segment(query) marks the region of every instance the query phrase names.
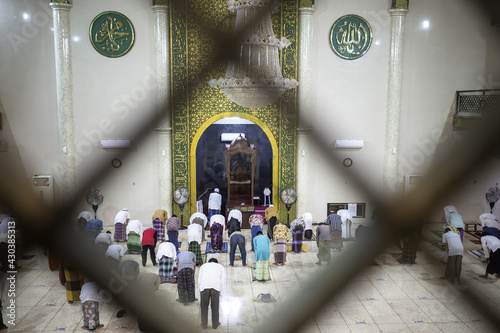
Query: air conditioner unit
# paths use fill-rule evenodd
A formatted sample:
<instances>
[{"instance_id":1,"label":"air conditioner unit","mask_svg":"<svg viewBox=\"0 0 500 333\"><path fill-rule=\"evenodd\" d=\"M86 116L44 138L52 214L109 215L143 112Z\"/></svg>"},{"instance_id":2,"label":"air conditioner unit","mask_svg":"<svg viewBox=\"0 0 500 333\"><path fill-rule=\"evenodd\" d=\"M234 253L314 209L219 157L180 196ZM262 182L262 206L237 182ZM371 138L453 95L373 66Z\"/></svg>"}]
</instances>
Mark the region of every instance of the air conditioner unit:
<instances>
[{"instance_id":1,"label":"air conditioner unit","mask_svg":"<svg viewBox=\"0 0 500 333\"><path fill-rule=\"evenodd\" d=\"M340 149L359 149L363 148L364 144L364 140L362 139L336 139L335 144L335 148Z\"/></svg>"},{"instance_id":2,"label":"air conditioner unit","mask_svg":"<svg viewBox=\"0 0 500 333\"><path fill-rule=\"evenodd\" d=\"M117 149L130 148L130 139L109 138L103 138L105 139L101 139L101 147L104 149Z\"/></svg>"},{"instance_id":3,"label":"air conditioner unit","mask_svg":"<svg viewBox=\"0 0 500 333\"><path fill-rule=\"evenodd\" d=\"M36 175L32 177L32 185L35 196L43 203L49 206L53 205L54 199L54 181L52 175Z\"/></svg>"},{"instance_id":4,"label":"air conditioner unit","mask_svg":"<svg viewBox=\"0 0 500 333\"><path fill-rule=\"evenodd\" d=\"M416 187L423 181L424 177L425 176L419 175L405 175L404 192L406 194L413 190Z\"/></svg>"}]
</instances>

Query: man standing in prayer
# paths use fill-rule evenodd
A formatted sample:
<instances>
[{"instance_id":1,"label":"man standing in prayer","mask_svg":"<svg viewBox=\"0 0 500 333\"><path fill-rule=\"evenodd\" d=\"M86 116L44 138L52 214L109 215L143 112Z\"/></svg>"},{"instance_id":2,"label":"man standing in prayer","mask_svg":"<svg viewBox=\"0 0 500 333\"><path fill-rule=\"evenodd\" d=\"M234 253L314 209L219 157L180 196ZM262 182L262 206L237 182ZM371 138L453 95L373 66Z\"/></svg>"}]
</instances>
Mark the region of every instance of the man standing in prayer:
<instances>
[{"instance_id":1,"label":"man standing in prayer","mask_svg":"<svg viewBox=\"0 0 500 333\"><path fill-rule=\"evenodd\" d=\"M83 324L82 329L92 331L104 327L104 325L100 324L99 315L99 302L101 297L99 293L100 289L96 282L86 282L82 287L80 295L81 304L83 315Z\"/></svg>"},{"instance_id":2,"label":"man standing in prayer","mask_svg":"<svg viewBox=\"0 0 500 333\"><path fill-rule=\"evenodd\" d=\"M216 214L220 214L221 205L222 201L222 197L220 193L218 187L213 190L215 191L210 194L208 202L208 219L210 220L212 216Z\"/></svg>"},{"instance_id":3,"label":"man standing in prayer","mask_svg":"<svg viewBox=\"0 0 500 333\"><path fill-rule=\"evenodd\" d=\"M196 264L199 265L203 264L203 258L202 258L200 245L202 241L202 236L203 230L201 225L196 223L194 223L189 225L187 230L188 238L188 251L190 251L194 253L196 258Z\"/></svg>"},{"instance_id":4,"label":"man standing in prayer","mask_svg":"<svg viewBox=\"0 0 500 333\"><path fill-rule=\"evenodd\" d=\"M208 325L208 307L210 302L210 304L212 315L212 328L217 329L221 324L219 321L219 298L226 282L225 268L214 258L212 258L206 263L201 266L198 279L198 283L201 299L200 303L201 317L201 325L203 329L206 329Z\"/></svg>"},{"instance_id":5,"label":"man standing in prayer","mask_svg":"<svg viewBox=\"0 0 500 333\"><path fill-rule=\"evenodd\" d=\"M300 253L302 249L303 240L302 238L305 226L305 224L302 218L298 218L298 219L293 220L290 225L290 229L292 230L292 251L296 253Z\"/></svg>"},{"instance_id":6,"label":"man standing in prayer","mask_svg":"<svg viewBox=\"0 0 500 333\"><path fill-rule=\"evenodd\" d=\"M123 210L119 211L116 215L114 221L115 234L115 238L117 242L121 242L126 240L126 228L128 223L130 219L130 213L129 213L127 208L123 208Z\"/></svg>"},{"instance_id":7,"label":"man standing in prayer","mask_svg":"<svg viewBox=\"0 0 500 333\"><path fill-rule=\"evenodd\" d=\"M286 259L287 247L287 243L289 240L289 231L287 226L283 224L279 223L274 226L273 234L275 245L275 265L285 265Z\"/></svg>"},{"instance_id":8,"label":"man standing in prayer","mask_svg":"<svg viewBox=\"0 0 500 333\"><path fill-rule=\"evenodd\" d=\"M270 246L270 241L268 237L264 235L261 231L257 231L257 235L253 240L254 247L255 253L255 259L256 263L254 269L254 280L264 281L269 280L269 268Z\"/></svg>"},{"instance_id":9,"label":"man standing in prayer","mask_svg":"<svg viewBox=\"0 0 500 333\"><path fill-rule=\"evenodd\" d=\"M349 240L351 239L351 234L352 218L353 218L351 213L346 209L341 209L337 211L337 214L341 217L342 225L342 239Z\"/></svg>"},{"instance_id":10,"label":"man standing in prayer","mask_svg":"<svg viewBox=\"0 0 500 333\"><path fill-rule=\"evenodd\" d=\"M229 253L230 261L230 266L234 267L234 264L236 248L238 246L239 249L241 254L242 261L242 265L246 267L246 250L245 248L246 242L245 238L241 232L242 231L235 231L231 234L230 241L230 255Z\"/></svg>"},{"instance_id":11,"label":"man standing in prayer","mask_svg":"<svg viewBox=\"0 0 500 333\"><path fill-rule=\"evenodd\" d=\"M97 245L98 252L99 252L104 256L108 248L114 241L112 233L109 230L105 232L107 233L101 233L96 237L95 242L96 247Z\"/></svg>"},{"instance_id":12,"label":"man standing in prayer","mask_svg":"<svg viewBox=\"0 0 500 333\"><path fill-rule=\"evenodd\" d=\"M500 275L500 240L494 236L489 235L485 235L481 237L481 241L484 253L487 260L487 266L486 271L484 275L479 276L487 280L489 274L496 275L497 279Z\"/></svg>"},{"instance_id":13,"label":"man standing in prayer","mask_svg":"<svg viewBox=\"0 0 500 333\"><path fill-rule=\"evenodd\" d=\"M179 245L178 236L181 223L180 219L174 214L172 217L167 220L166 229L167 227L168 240L175 245L177 252L179 249Z\"/></svg>"},{"instance_id":14,"label":"man standing in prayer","mask_svg":"<svg viewBox=\"0 0 500 333\"><path fill-rule=\"evenodd\" d=\"M177 284L179 297L176 301L180 302L186 305L197 300L195 297L195 280L194 275L196 263L196 259L195 254L189 251L183 251L178 254L176 259L177 265L178 275Z\"/></svg>"},{"instance_id":15,"label":"man standing in prayer","mask_svg":"<svg viewBox=\"0 0 500 333\"><path fill-rule=\"evenodd\" d=\"M442 242L445 246L445 250L447 255L447 263L444 278L448 280L453 283L458 283L460 279L461 270L463 254L463 246L462 241L459 234L453 232L451 228L446 225L443 229Z\"/></svg>"},{"instance_id":16,"label":"man standing in prayer","mask_svg":"<svg viewBox=\"0 0 500 333\"><path fill-rule=\"evenodd\" d=\"M463 243L464 231L465 226L464 224L462 216L453 210L450 210L446 217L447 223L448 224L456 228L460 233L460 238Z\"/></svg>"},{"instance_id":17,"label":"man standing in prayer","mask_svg":"<svg viewBox=\"0 0 500 333\"><path fill-rule=\"evenodd\" d=\"M210 223L211 241L212 250L216 251L220 251L222 249L223 241L223 234L225 227L225 220L224 216L220 214L215 214L217 215L213 215L210 219Z\"/></svg>"},{"instance_id":18,"label":"man standing in prayer","mask_svg":"<svg viewBox=\"0 0 500 333\"><path fill-rule=\"evenodd\" d=\"M170 242L164 242L159 245L157 255L157 260L159 264L159 271L158 275L161 279L161 283L173 282L175 281L174 274L174 263L176 259L177 255L177 251L174 244Z\"/></svg>"},{"instance_id":19,"label":"man standing in prayer","mask_svg":"<svg viewBox=\"0 0 500 333\"><path fill-rule=\"evenodd\" d=\"M126 228L127 240L127 250L131 253L141 253L141 240L143 232L143 226L141 220L133 220L128 223Z\"/></svg>"},{"instance_id":20,"label":"man standing in prayer","mask_svg":"<svg viewBox=\"0 0 500 333\"><path fill-rule=\"evenodd\" d=\"M157 241L163 241L166 239L165 236L165 224L168 218L168 215L166 210L162 209L157 209L154 214L152 218L153 223L153 227L156 231L157 235Z\"/></svg>"},{"instance_id":21,"label":"man standing in prayer","mask_svg":"<svg viewBox=\"0 0 500 333\"><path fill-rule=\"evenodd\" d=\"M202 230L202 241L205 241L205 233L204 229L207 224L207 219L206 215L200 212L197 212L192 214L190 220L190 224L191 224L195 223L200 225Z\"/></svg>"},{"instance_id":22,"label":"man standing in prayer","mask_svg":"<svg viewBox=\"0 0 500 333\"><path fill-rule=\"evenodd\" d=\"M278 220L278 211L276 207L273 206L275 205L270 204L268 208L266 208L265 213L265 218L268 224L268 236L270 240L274 240L273 235L274 228Z\"/></svg>"},{"instance_id":23,"label":"man standing in prayer","mask_svg":"<svg viewBox=\"0 0 500 333\"><path fill-rule=\"evenodd\" d=\"M331 247L340 251L342 251L343 246L342 235L342 220L340 216L335 213L335 211L330 211L330 215L327 217L326 224L330 224L331 240Z\"/></svg>"},{"instance_id":24,"label":"man standing in prayer","mask_svg":"<svg viewBox=\"0 0 500 333\"><path fill-rule=\"evenodd\" d=\"M326 223L320 222L316 230L316 240L318 248L318 252L317 256L318 260L317 264L321 266L321 261L325 261L330 264L331 258L331 237L330 226L325 224Z\"/></svg>"},{"instance_id":25,"label":"man standing in prayer","mask_svg":"<svg viewBox=\"0 0 500 333\"><path fill-rule=\"evenodd\" d=\"M141 246L142 244L142 264L144 268L146 266L147 258L147 253L149 250L150 254L150 257L154 267L155 266L157 265L156 260L155 250L157 242L156 230L153 228L149 228L145 230L144 229Z\"/></svg>"}]
</instances>

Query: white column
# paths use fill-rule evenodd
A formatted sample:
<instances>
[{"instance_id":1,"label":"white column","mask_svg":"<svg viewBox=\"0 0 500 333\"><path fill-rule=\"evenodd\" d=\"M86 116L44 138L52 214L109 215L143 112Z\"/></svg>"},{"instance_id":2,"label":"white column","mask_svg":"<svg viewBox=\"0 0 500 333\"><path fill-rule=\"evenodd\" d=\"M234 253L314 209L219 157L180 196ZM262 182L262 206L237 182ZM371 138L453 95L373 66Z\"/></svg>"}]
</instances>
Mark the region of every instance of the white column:
<instances>
[{"instance_id":1,"label":"white column","mask_svg":"<svg viewBox=\"0 0 500 333\"><path fill-rule=\"evenodd\" d=\"M298 40L299 44L298 65L298 79L299 83L297 97L298 106L297 129L297 175L296 190L297 194L296 211L297 217L301 217L306 212L311 211L311 205L308 199L312 197L311 178L311 171L310 164L312 152L311 153L310 135L314 121L313 92L312 62L313 26L313 15L315 11L314 7L305 7L299 9L299 17Z\"/></svg>"},{"instance_id":2,"label":"white column","mask_svg":"<svg viewBox=\"0 0 500 333\"><path fill-rule=\"evenodd\" d=\"M72 58L71 48L70 17L70 10L73 5L66 3L54 3L50 3L53 13L54 40L55 52L56 85L57 93L58 125L60 150L61 174L61 192L62 203L68 202L73 199L76 189L76 178L74 118L73 101Z\"/></svg>"},{"instance_id":3,"label":"white column","mask_svg":"<svg viewBox=\"0 0 500 333\"><path fill-rule=\"evenodd\" d=\"M172 138L170 100L170 69L169 56L170 52L169 47L169 30L168 5L153 5L152 8L154 17L155 65L157 88L157 99L156 104L157 112L163 115L160 120L156 129L158 140L158 172L159 194L159 206L167 211L170 217L173 212L172 207L173 196L172 181Z\"/></svg>"},{"instance_id":4,"label":"white column","mask_svg":"<svg viewBox=\"0 0 500 333\"><path fill-rule=\"evenodd\" d=\"M389 12L391 16L391 36L389 66L388 81L386 120L385 151L383 174L383 180L384 192L388 198L392 198L398 195L398 184L401 177L398 173L399 145L400 137L401 100L402 88L403 61L404 43L404 31L405 19L408 9L390 9Z\"/></svg>"}]
</instances>

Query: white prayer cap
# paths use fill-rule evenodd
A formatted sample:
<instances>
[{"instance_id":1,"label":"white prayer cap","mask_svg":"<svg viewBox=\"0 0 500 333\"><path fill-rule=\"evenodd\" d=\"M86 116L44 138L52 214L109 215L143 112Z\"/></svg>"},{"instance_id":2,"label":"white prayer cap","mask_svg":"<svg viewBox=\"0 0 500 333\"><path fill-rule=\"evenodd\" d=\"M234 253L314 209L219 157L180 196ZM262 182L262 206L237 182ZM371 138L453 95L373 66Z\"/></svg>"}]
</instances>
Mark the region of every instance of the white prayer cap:
<instances>
[{"instance_id":1,"label":"white prayer cap","mask_svg":"<svg viewBox=\"0 0 500 333\"><path fill-rule=\"evenodd\" d=\"M214 192L219 193L219 189L217 187L216 189L215 187Z\"/></svg>"},{"instance_id":2,"label":"white prayer cap","mask_svg":"<svg viewBox=\"0 0 500 333\"><path fill-rule=\"evenodd\" d=\"M274 205L272 204L270 204L269 207L274 207Z\"/></svg>"},{"instance_id":3,"label":"white prayer cap","mask_svg":"<svg viewBox=\"0 0 500 333\"><path fill-rule=\"evenodd\" d=\"M123 208L123 211L128 211L128 209L127 208Z\"/></svg>"}]
</instances>

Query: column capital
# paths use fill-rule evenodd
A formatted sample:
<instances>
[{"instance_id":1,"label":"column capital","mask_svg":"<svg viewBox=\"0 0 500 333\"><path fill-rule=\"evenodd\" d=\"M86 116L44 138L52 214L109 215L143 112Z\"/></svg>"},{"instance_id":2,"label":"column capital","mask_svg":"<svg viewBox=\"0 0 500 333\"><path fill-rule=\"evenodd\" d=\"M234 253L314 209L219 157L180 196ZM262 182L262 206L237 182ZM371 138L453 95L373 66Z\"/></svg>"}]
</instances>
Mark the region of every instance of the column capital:
<instances>
[{"instance_id":1,"label":"column capital","mask_svg":"<svg viewBox=\"0 0 500 333\"><path fill-rule=\"evenodd\" d=\"M69 10L72 8L72 4L68 3L70 2L51 1L49 5L54 11L54 9L65 10Z\"/></svg>"},{"instance_id":2,"label":"column capital","mask_svg":"<svg viewBox=\"0 0 500 333\"><path fill-rule=\"evenodd\" d=\"M158 12L168 12L169 8L169 6L167 5L157 5L153 4L152 8L151 6L153 12L155 13Z\"/></svg>"},{"instance_id":3,"label":"column capital","mask_svg":"<svg viewBox=\"0 0 500 333\"><path fill-rule=\"evenodd\" d=\"M156 128L154 129L157 134L168 134L172 132L172 128Z\"/></svg>"},{"instance_id":4,"label":"column capital","mask_svg":"<svg viewBox=\"0 0 500 333\"><path fill-rule=\"evenodd\" d=\"M408 9L391 9L393 8L389 9L389 12L391 16L406 16L408 12Z\"/></svg>"},{"instance_id":5,"label":"column capital","mask_svg":"<svg viewBox=\"0 0 500 333\"><path fill-rule=\"evenodd\" d=\"M169 1L170 0L153 0L152 3L153 6L167 6L168 8Z\"/></svg>"},{"instance_id":6,"label":"column capital","mask_svg":"<svg viewBox=\"0 0 500 333\"><path fill-rule=\"evenodd\" d=\"M303 7L299 8L299 15L313 15L315 11L315 7Z\"/></svg>"}]
</instances>

